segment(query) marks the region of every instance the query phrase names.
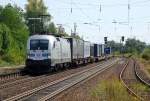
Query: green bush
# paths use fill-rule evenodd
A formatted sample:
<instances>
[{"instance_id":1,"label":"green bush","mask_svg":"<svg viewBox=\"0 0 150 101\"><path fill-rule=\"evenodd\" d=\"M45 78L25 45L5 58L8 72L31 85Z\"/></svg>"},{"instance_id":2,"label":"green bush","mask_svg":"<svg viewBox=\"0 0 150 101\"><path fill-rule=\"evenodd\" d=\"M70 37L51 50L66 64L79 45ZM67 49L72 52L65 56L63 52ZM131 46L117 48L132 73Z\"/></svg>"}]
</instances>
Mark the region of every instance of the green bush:
<instances>
[{"instance_id":1,"label":"green bush","mask_svg":"<svg viewBox=\"0 0 150 101\"><path fill-rule=\"evenodd\" d=\"M25 58L23 54L24 54L23 51L21 51L17 46L16 48L14 47L10 50L9 51L3 58L3 60L4 60L11 63L15 64L19 64L23 63L24 59Z\"/></svg>"},{"instance_id":2,"label":"green bush","mask_svg":"<svg viewBox=\"0 0 150 101\"><path fill-rule=\"evenodd\" d=\"M145 48L141 56L142 56L142 58L146 60L150 60L150 48Z\"/></svg>"}]
</instances>

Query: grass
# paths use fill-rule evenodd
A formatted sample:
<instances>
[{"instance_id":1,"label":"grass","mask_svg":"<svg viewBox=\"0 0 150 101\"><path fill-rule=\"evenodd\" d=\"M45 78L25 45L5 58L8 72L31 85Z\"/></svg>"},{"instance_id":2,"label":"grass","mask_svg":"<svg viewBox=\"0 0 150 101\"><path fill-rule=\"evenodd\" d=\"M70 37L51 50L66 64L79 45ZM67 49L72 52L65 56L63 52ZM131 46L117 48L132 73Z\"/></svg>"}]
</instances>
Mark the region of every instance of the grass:
<instances>
[{"instance_id":1,"label":"grass","mask_svg":"<svg viewBox=\"0 0 150 101\"><path fill-rule=\"evenodd\" d=\"M146 70L149 75L150 73L150 60L146 60L141 58L139 59L138 59L143 65L144 69Z\"/></svg>"},{"instance_id":2,"label":"grass","mask_svg":"<svg viewBox=\"0 0 150 101\"><path fill-rule=\"evenodd\" d=\"M113 80L108 80L104 81L100 84L95 87L96 88L92 90L91 93L92 101L138 101L137 99L128 94L128 93L124 87L122 85L119 80L115 79L111 79Z\"/></svg>"},{"instance_id":3,"label":"grass","mask_svg":"<svg viewBox=\"0 0 150 101\"><path fill-rule=\"evenodd\" d=\"M12 65L11 64L7 62L0 59L0 67L8 66Z\"/></svg>"},{"instance_id":4,"label":"grass","mask_svg":"<svg viewBox=\"0 0 150 101\"><path fill-rule=\"evenodd\" d=\"M150 90L150 88L149 87L142 84L134 84L133 86L133 90L134 89L138 92L136 93L145 92L149 92Z\"/></svg>"},{"instance_id":5,"label":"grass","mask_svg":"<svg viewBox=\"0 0 150 101\"><path fill-rule=\"evenodd\" d=\"M14 67L19 65L21 64L10 63L12 62L7 62L1 59L0 60L0 68L5 67ZM23 64L23 63L22 62L22 64Z\"/></svg>"},{"instance_id":6,"label":"grass","mask_svg":"<svg viewBox=\"0 0 150 101\"><path fill-rule=\"evenodd\" d=\"M131 53L127 53L121 54L118 52L116 52L112 55L122 57L122 56L127 57L131 57L133 55Z\"/></svg>"}]
</instances>

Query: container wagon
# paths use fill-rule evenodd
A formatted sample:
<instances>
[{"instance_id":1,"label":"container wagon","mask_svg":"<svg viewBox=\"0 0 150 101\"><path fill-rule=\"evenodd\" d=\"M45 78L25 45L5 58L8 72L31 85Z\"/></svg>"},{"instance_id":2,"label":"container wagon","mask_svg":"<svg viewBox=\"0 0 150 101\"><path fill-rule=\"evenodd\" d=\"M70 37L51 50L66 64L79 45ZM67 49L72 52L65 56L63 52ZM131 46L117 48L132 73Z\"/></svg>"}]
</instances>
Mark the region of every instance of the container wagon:
<instances>
[{"instance_id":1,"label":"container wagon","mask_svg":"<svg viewBox=\"0 0 150 101\"><path fill-rule=\"evenodd\" d=\"M101 45L102 49L102 59L105 59L105 44L103 44Z\"/></svg>"},{"instance_id":2,"label":"container wagon","mask_svg":"<svg viewBox=\"0 0 150 101\"><path fill-rule=\"evenodd\" d=\"M102 54L102 46L103 45L99 44L99 53L100 55L99 60L102 60L103 59Z\"/></svg>"},{"instance_id":3,"label":"container wagon","mask_svg":"<svg viewBox=\"0 0 150 101\"><path fill-rule=\"evenodd\" d=\"M94 62L94 44L92 42L90 45L90 61L91 63Z\"/></svg>"},{"instance_id":4,"label":"container wagon","mask_svg":"<svg viewBox=\"0 0 150 101\"><path fill-rule=\"evenodd\" d=\"M65 39L68 39L70 41L71 53L71 60L73 65L77 65L78 64L83 63L84 59L84 41L83 40L70 37Z\"/></svg>"},{"instance_id":5,"label":"container wagon","mask_svg":"<svg viewBox=\"0 0 150 101\"><path fill-rule=\"evenodd\" d=\"M94 44L94 59L96 62L99 61L100 56L101 54L100 53L100 49L99 44Z\"/></svg>"},{"instance_id":6,"label":"container wagon","mask_svg":"<svg viewBox=\"0 0 150 101\"><path fill-rule=\"evenodd\" d=\"M80 39L77 39L77 43L78 47L77 49L78 53L77 51L78 55L77 54L78 57L78 64L82 64L84 61L84 40Z\"/></svg>"},{"instance_id":7,"label":"container wagon","mask_svg":"<svg viewBox=\"0 0 150 101\"><path fill-rule=\"evenodd\" d=\"M92 44L88 41L84 41L84 63L86 63L90 62L90 44Z\"/></svg>"}]
</instances>

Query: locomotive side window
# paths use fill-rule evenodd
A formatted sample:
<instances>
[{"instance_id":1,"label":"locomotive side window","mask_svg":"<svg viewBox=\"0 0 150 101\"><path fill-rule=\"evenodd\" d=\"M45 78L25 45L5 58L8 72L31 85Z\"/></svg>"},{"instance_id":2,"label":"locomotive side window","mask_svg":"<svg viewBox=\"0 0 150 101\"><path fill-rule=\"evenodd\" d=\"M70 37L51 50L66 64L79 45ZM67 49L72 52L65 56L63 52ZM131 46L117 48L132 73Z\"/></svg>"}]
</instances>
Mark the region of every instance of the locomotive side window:
<instances>
[{"instance_id":1,"label":"locomotive side window","mask_svg":"<svg viewBox=\"0 0 150 101\"><path fill-rule=\"evenodd\" d=\"M48 45L49 41L47 40L30 40L30 50L48 50Z\"/></svg>"}]
</instances>

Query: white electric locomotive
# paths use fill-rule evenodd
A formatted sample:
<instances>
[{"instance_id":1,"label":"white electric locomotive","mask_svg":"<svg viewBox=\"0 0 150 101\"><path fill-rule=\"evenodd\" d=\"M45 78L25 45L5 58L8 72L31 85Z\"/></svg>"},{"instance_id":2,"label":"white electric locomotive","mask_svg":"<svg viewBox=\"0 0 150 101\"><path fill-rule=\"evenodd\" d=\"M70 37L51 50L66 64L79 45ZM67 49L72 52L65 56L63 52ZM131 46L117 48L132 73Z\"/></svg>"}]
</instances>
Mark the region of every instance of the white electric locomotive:
<instances>
[{"instance_id":1,"label":"white electric locomotive","mask_svg":"<svg viewBox=\"0 0 150 101\"><path fill-rule=\"evenodd\" d=\"M55 37L51 35L32 35L34 36L30 36L27 43L27 53L26 66L29 71L32 72L48 71L53 68L56 69L63 65L69 65L71 62L71 53L70 44L69 40L63 38L57 37Z\"/></svg>"}]
</instances>

